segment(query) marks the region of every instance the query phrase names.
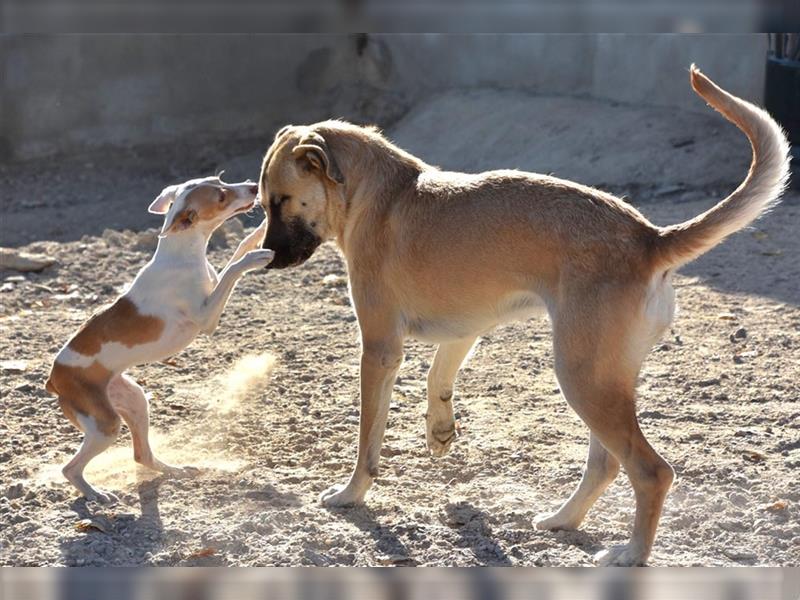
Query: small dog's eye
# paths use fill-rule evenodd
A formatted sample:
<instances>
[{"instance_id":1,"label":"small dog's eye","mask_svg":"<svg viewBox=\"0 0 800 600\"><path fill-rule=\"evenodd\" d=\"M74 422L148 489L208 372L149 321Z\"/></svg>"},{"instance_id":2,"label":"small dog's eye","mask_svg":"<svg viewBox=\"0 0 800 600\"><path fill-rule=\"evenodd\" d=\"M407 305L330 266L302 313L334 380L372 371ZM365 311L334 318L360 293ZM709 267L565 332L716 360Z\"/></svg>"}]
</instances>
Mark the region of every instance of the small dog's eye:
<instances>
[{"instance_id":1,"label":"small dog's eye","mask_svg":"<svg viewBox=\"0 0 800 600\"><path fill-rule=\"evenodd\" d=\"M219 190L219 194L218 201L220 202L224 202L226 198L225 192L223 190Z\"/></svg>"}]
</instances>

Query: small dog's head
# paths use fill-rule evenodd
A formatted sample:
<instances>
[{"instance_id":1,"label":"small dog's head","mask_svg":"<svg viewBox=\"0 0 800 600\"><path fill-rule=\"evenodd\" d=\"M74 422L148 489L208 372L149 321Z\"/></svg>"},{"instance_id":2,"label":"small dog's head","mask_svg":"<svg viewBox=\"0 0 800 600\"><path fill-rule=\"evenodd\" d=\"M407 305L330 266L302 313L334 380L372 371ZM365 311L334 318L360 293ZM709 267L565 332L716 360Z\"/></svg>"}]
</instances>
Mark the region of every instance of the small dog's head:
<instances>
[{"instance_id":1,"label":"small dog's head","mask_svg":"<svg viewBox=\"0 0 800 600\"><path fill-rule=\"evenodd\" d=\"M299 265L308 259L322 242L335 237L332 220L337 203L343 202L343 196L340 189L344 179L323 135L312 127L299 127L287 126L280 130L265 157L260 179L260 194L262 203L269 216L267 232L263 247L273 249L276 256L267 268L282 268Z\"/></svg>"},{"instance_id":2,"label":"small dog's head","mask_svg":"<svg viewBox=\"0 0 800 600\"><path fill-rule=\"evenodd\" d=\"M149 207L151 213L166 215L160 237L187 231L193 231L209 235L226 220L237 214L247 212L255 207L258 190L257 184L249 181L231 184L223 182L218 176L191 180L165 188Z\"/></svg>"}]
</instances>

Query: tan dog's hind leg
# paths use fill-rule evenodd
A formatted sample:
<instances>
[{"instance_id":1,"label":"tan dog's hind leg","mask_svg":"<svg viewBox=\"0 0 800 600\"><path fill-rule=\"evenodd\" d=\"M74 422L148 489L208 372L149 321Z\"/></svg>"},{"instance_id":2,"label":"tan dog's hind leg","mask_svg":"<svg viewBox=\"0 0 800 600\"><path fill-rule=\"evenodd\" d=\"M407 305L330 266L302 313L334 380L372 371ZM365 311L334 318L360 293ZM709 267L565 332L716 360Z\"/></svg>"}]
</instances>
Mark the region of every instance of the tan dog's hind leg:
<instances>
[{"instance_id":1,"label":"tan dog's hind leg","mask_svg":"<svg viewBox=\"0 0 800 600\"><path fill-rule=\"evenodd\" d=\"M438 457L444 456L449 450L452 442L457 436L453 405L454 384L457 373L475 343L476 337L449 343L440 344L437 350L431 367L428 374L427 385L428 406L426 416L426 433L427 447L432 455Z\"/></svg>"},{"instance_id":2,"label":"tan dog's hind leg","mask_svg":"<svg viewBox=\"0 0 800 600\"><path fill-rule=\"evenodd\" d=\"M536 528L541 529L557 530L568 529L574 529L578 528L591 507L617 475L620 468L619 461L606 450L595 435L591 434L587 461L584 473L578 488L555 514L537 517Z\"/></svg>"},{"instance_id":3,"label":"tan dog's hind leg","mask_svg":"<svg viewBox=\"0 0 800 600\"><path fill-rule=\"evenodd\" d=\"M362 502L378 473L380 455L389 409L392 389L403 359L401 338L388 336L375 342L364 339L361 362L361 406L358 454L355 468L350 480L345 487L333 486L321 494L320 499L323 504L330 507L345 506Z\"/></svg>"},{"instance_id":4,"label":"tan dog's hind leg","mask_svg":"<svg viewBox=\"0 0 800 600\"><path fill-rule=\"evenodd\" d=\"M665 497L674 477L673 469L650 445L644 437L636 418L635 385L641 363L653 342L664 328L671 310L651 313L645 305L646 292L641 289L606 289L604 294L596 293L602 286L592 285L595 295L588 289L571 290L561 297L570 298L570 306L558 308L553 318L556 373L566 400L589 427L593 436L624 468L631 482L636 498L636 512L631 540L626 546L614 548L597 557L604 565L639 565L645 563L650 554ZM599 470L605 476L587 475L592 481L576 493L578 500L571 509L576 516L591 503L591 496L600 494L601 480L611 475L614 466L613 462ZM603 454L597 449L594 454L599 460Z\"/></svg>"},{"instance_id":5,"label":"tan dog's hind leg","mask_svg":"<svg viewBox=\"0 0 800 600\"><path fill-rule=\"evenodd\" d=\"M109 384L108 389L109 401L125 422L131 432L135 461L143 466L156 471L177 475L184 473L184 468L167 464L154 457L149 441L149 404L144 391L134 380L125 375L120 375L113 378Z\"/></svg>"}]
</instances>

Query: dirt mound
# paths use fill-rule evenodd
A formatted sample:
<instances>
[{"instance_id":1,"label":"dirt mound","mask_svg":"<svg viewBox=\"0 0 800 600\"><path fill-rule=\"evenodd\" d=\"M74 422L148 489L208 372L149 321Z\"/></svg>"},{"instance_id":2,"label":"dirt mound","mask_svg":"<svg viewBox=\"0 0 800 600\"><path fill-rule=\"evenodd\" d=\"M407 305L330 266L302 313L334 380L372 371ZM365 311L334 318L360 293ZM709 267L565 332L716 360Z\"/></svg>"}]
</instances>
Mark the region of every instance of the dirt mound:
<instances>
[{"instance_id":1,"label":"dirt mound","mask_svg":"<svg viewBox=\"0 0 800 600\"><path fill-rule=\"evenodd\" d=\"M472 172L500 168L512 168L555 175L589 185L616 188L631 186L657 188L699 188L740 182L746 175L750 160L749 144L742 133L709 108L707 114L667 108L633 106L588 99L534 96L512 91L481 90L448 92L418 105L388 132L391 138L403 148L442 168ZM704 104L698 98L698 109Z\"/></svg>"}]
</instances>

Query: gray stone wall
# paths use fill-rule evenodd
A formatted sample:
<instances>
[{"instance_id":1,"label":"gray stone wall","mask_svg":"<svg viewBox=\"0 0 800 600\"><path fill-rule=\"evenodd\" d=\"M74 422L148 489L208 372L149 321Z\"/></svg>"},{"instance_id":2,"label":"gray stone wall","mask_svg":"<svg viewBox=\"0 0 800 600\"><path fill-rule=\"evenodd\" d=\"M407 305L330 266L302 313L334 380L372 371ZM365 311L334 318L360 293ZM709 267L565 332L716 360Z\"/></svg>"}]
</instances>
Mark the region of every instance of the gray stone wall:
<instances>
[{"instance_id":1,"label":"gray stone wall","mask_svg":"<svg viewBox=\"0 0 800 600\"><path fill-rule=\"evenodd\" d=\"M521 90L538 94L589 97L641 104L699 109L687 85L687 67L693 61L733 92L757 101L762 97L766 43L765 35L563 35L559 34L481 35L273 35L92 35L0 37L0 160L20 159L111 145L167 142L188 136L269 135L280 123L301 123L329 117L342 117L389 126L417 101L446 90L484 87Z\"/></svg>"}]
</instances>

